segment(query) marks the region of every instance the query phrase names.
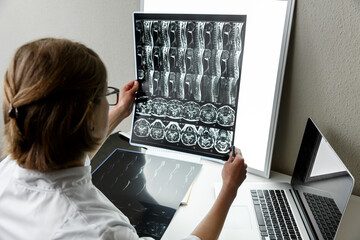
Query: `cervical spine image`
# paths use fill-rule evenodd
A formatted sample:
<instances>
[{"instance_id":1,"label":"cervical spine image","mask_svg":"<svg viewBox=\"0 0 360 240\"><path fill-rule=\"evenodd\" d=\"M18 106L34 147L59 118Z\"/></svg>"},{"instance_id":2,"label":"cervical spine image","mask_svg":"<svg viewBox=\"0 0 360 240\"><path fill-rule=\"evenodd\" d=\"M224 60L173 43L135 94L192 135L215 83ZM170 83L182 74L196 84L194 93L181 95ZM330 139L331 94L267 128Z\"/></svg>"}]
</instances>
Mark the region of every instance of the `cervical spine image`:
<instances>
[{"instance_id":1,"label":"cervical spine image","mask_svg":"<svg viewBox=\"0 0 360 240\"><path fill-rule=\"evenodd\" d=\"M137 52L138 71L138 79L143 81L143 85L142 90L158 97L168 98L169 97L181 100L185 100L209 102L223 104L236 105L240 76L241 56L243 44L241 38L243 23L233 22L175 21L149 21L145 20L136 22L135 32L136 42L140 48Z\"/></svg>"},{"instance_id":2,"label":"cervical spine image","mask_svg":"<svg viewBox=\"0 0 360 240\"><path fill-rule=\"evenodd\" d=\"M160 142L166 141L171 144L203 149L210 152L227 153L232 142L236 117L236 112L240 82L243 49L244 23L227 21L163 20L140 20L135 23L136 56L137 68L137 77L140 83L135 110L135 114L139 119L135 118L134 131L136 136Z\"/></svg>"}]
</instances>

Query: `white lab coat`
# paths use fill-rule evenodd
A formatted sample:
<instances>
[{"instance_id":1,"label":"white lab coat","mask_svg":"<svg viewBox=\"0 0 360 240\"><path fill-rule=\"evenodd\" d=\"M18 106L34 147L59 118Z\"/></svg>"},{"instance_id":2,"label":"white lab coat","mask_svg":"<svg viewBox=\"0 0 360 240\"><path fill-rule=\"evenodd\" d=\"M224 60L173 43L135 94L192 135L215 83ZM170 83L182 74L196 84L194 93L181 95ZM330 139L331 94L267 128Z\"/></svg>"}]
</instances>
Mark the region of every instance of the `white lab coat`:
<instances>
[{"instance_id":1,"label":"white lab coat","mask_svg":"<svg viewBox=\"0 0 360 240\"><path fill-rule=\"evenodd\" d=\"M0 164L0 239L39 239L130 239L139 239L138 235L126 216L119 210L92 184L91 177L91 166L88 165L90 159L87 159L84 167L77 167L45 173L22 168L8 155ZM199 240L196 236L190 236L184 239L188 239ZM153 238L139 238L143 240Z\"/></svg>"}]
</instances>

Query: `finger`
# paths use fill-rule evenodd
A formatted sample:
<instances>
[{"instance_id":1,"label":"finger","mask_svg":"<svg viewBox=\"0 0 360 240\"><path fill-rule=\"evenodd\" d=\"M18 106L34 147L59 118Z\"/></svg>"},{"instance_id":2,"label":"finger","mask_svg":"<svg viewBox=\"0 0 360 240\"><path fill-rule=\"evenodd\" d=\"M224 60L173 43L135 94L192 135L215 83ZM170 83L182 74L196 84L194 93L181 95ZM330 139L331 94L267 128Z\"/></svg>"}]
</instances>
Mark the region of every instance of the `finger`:
<instances>
[{"instance_id":1,"label":"finger","mask_svg":"<svg viewBox=\"0 0 360 240\"><path fill-rule=\"evenodd\" d=\"M235 147L233 146L232 146L228 148L229 152L229 160L230 158L234 159L236 155Z\"/></svg>"},{"instance_id":2,"label":"finger","mask_svg":"<svg viewBox=\"0 0 360 240\"><path fill-rule=\"evenodd\" d=\"M231 154L230 154L228 159L226 163L232 163L234 160L234 158L232 158Z\"/></svg>"},{"instance_id":3,"label":"finger","mask_svg":"<svg viewBox=\"0 0 360 240\"><path fill-rule=\"evenodd\" d=\"M124 91L128 91L129 90L133 87L134 83L134 81L132 81L123 86L122 90Z\"/></svg>"},{"instance_id":4,"label":"finger","mask_svg":"<svg viewBox=\"0 0 360 240\"><path fill-rule=\"evenodd\" d=\"M238 154L242 156L242 153L240 149L239 148L235 148L236 150L236 155L238 155Z\"/></svg>"},{"instance_id":5,"label":"finger","mask_svg":"<svg viewBox=\"0 0 360 240\"><path fill-rule=\"evenodd\" d=\"M138 82L135 80L134 80L130 82L125 85L122 89L122 90L126 92L129 91L134 91L132 90L134 87L138 88ZM136 88L135 92L137 90Z\"/></svg>"},{"instance_id":6,"label":"finger","mask_svg":"<svg viewBox=\"0 0 360 240\"><path fill-rule=\"evenodd\" d=\"M130 90L131 92L135 94L135 93L139 88L139 82L136 80L134 80L133 83L133 85L131 89Z\"/></svg>"},{"instance_id":7,"label":"finger","mask_svg":"<svg viewBox=\"0 0 360 240\"><path fill-rule=\"evenodd\" d=\"M236 161L236 164L240 165L241 168L243 168L244 164L244 159L239 157L236 157L234 160L235 163Z\"/></svg>"},{"instance_id":8,"label":"finger","mask_svg":"<svg viewBox=\"0 0 360 240\"><path fill-rule=\"evenodd\" d=\"M232 152L230 152L229 155L228 161L231 162L233 162L235 158L233 156Z\"/></svg>"}]
</instances>

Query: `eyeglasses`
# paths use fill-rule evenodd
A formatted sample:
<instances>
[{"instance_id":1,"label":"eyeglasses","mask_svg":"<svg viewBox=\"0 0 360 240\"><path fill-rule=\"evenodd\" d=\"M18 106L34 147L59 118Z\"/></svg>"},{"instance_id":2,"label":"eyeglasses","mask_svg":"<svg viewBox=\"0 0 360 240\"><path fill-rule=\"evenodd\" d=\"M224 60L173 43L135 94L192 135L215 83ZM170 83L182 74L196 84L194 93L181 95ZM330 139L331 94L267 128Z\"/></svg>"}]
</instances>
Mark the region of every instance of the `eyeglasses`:
<instances>
[{"instance_id":1,"label":"eyeglasses","mask_svg":"<svg viewBox=\"0 0 360 240\"><path fill-rule=\"evenodd\" d=\"M119 100L119 94L120 90L118 88L112 87L107 87L107 93L106 91L105 97L106 97L109 104L111 106L117 105Z\"/></svg>"}]
</instances>

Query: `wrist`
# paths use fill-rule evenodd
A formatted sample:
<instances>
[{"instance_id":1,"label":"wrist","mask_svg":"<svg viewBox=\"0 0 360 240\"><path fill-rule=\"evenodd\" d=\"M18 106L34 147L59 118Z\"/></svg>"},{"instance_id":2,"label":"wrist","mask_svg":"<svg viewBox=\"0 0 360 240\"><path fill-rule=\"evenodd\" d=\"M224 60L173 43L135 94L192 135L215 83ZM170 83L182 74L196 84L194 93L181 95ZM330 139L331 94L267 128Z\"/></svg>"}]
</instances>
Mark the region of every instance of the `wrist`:
<instances>
[{"instance_id":1,"label":"wrist","mask_svg":"<svg viewBox=\"0 0 360 240\"><path fill-rule=\"evenodd\" d=\"M238 189L235 185L231 184L225 184L223 183L220 193L221 194L232 200L236 198L237 194L237 189Z\"/></svg>"},{"instance_id":2,"label":"wrist","mask_svg":"<svg viewBox=\"0 0 360 240\"><path fill-rule=\"evenodd\" d=\"M118 111L118 110L114 108L115 109L111 109L109 113L109 133L113 131L116 127L118 125L119 125L122 120L126 117L124 113L124 111Z\"/></svg>"}]
</instances>

